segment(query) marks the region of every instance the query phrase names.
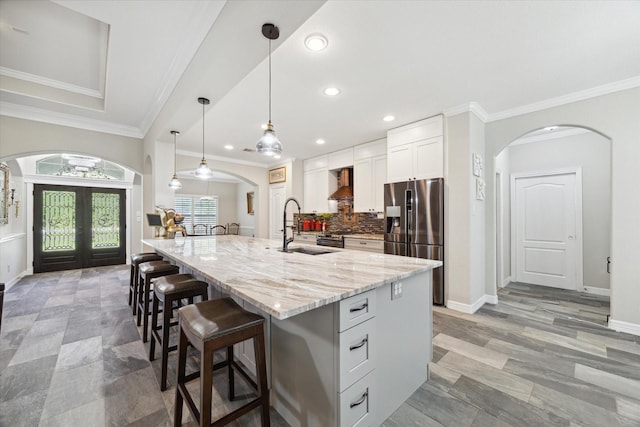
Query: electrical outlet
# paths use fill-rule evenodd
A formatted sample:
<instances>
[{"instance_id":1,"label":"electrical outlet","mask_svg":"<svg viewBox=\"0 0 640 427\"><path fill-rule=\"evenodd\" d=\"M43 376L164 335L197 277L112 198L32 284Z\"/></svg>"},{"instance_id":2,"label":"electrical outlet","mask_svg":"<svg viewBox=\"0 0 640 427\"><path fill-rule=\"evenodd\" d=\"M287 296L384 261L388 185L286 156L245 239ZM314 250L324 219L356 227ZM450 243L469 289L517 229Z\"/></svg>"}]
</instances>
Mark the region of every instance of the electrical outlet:
<instances>
[{"instance_id":1,"label":"electrical outlet","mask_svg":"<svg viewBox=\"0 0 640 427\"><path fill-rule=\"evenodd\" d=\"M402 282L396 282L391 284L391 293L392 291L391 298L393 300L399 298L402 296Z\"/></svg>"}]
</instances>

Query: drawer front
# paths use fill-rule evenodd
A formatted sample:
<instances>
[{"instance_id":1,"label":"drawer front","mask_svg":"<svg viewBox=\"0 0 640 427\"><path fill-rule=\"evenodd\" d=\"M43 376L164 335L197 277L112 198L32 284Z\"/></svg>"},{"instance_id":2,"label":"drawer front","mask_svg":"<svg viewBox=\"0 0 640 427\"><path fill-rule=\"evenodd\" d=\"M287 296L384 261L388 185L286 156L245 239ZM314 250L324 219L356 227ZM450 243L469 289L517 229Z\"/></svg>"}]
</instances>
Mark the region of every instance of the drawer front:
<instances>
[{"instance_id":1,"label":"drawer front","mask_svg":"<svg viewBox=\"0 0 640 427\"><path fill-rule=\"evenodd\" d=\"M339 334L339 379L338 390L341 392L348 388L375 368L376 362L375 352L376 340L376 319L372 318Z\"/></svg>"},{"instance_id":2,"label":"drawer front","mask_svg":"<svg viewBox=\"0 0 640 427\"><path fill-rule=\"evenodd\" d=\"M340 410L339 419L339 427L367 427L376 425L374 413L375 403L374 376L376 371L373 371L339 395Z\"/></svg>"},{"instance_id":3,"label":"drawer front","mask_svg":"<svg viewBox=\"0 0 640 427\"><path fill-rule=\"evenodd\" d=\"M375 316L375 302L376 294L374 289L343 300L339 302L339 328L338 332L344 331L350 328Z\"/></svg>"},{"instance_id":4,"label":"drawer front","mask_svg":"<svg viewBox=\"0 0 640 427\"><path fill-rule=\"evenodd\" d=\"M384 241L380 240L380 241L377 240L363 239L345 238L345 248L348 249L360 250L384 254Z\"/></svg>"}]
</instances>

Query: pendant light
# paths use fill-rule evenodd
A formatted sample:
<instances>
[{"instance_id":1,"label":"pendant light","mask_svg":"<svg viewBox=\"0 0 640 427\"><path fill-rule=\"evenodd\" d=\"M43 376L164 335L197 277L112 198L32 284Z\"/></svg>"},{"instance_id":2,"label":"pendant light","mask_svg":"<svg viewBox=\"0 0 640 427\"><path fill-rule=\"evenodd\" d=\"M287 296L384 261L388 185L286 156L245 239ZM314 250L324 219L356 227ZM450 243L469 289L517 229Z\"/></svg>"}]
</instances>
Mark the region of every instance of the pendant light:
<instances>
[{"instance_id":1,"label":"pendant light","mask_svg":"<svg viewBox=\"0 0 640 427\"><path fill-rule=\"evenodd\" d=\"M202 122L203 131L202 142L202 153L203 157L198 167L195 172L195 176L201 179L208 179L212 177L212 171L208 166L205 157L205 105L207 105L211 102L207 98L199 97L198 101L202 106L203 113Z\"/></svg>"},{"instance_id":2,"label":"pendant light","mask_svg":"<svg viewBox=\"0 0 640 427\"><path fill-rule=\"evenodd\" d=\"M180 132L173 130L169 132L174 136L174 171L173 176L169 183L169 187L174 190L181 189L182 185L180 181L178 180L176 172L177 157L176 140L176 136L180 134Z\"/></svg>"},{"instance_id":3,"label":"pendant light","mask_svg":"<svg viewBox=\"0 0 640 427\"><path fill-rule=\"evenodd\" d=\"M282 145L275 134L271 120L271 41L279 38L279 31L278 27L270 23L265 23L262 27L262 33L269 41L269 62L268 60L269 68L269 121L263 135L256 144L256 152L269 156L280 155L282 151Z\"/></svg>"}]
</instances>

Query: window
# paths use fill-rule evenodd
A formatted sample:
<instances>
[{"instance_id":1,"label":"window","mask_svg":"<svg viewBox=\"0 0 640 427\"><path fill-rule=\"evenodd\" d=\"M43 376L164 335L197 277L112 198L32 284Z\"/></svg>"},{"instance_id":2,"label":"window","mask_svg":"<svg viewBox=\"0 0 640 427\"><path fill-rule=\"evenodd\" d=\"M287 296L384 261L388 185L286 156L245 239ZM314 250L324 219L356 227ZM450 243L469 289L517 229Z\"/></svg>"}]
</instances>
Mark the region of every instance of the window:
<instances>
[{"instance_id":1,"label":"window","mask_svg":"<svg viewBox=\"0 0 640 427\"><path fill-rule=\"evenodd\" d=\"M217 215L218 197L212 197L202 198L199 196L194 196L176 195L175 200L175 212L184 216L184 220L182 224L190 234L192 232L194 224L205 224L208 229L213 226L217 225Z\"/></svg>"}]
</instances>

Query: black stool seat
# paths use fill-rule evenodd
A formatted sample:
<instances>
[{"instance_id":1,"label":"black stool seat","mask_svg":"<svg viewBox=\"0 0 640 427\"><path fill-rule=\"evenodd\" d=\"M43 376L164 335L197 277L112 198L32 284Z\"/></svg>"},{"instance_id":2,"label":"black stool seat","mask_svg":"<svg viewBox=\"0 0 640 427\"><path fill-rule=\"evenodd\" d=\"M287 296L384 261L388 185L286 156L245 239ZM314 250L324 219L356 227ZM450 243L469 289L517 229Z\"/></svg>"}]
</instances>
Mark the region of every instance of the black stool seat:
<instances>
[{"instance_id":1,"label":"black stool seat","mask_svg":"<svg viewBox=\"0 0 640 427\"><path fill-rule=\"evenodd\" d=\"M178 349L176 345L172 346L169 345L169 335L170 327L178 325L178 321L170 322L173 315L173 308L179 308L182 299L186 299L192 305L195 297L200 297L201 301L206 301L208 298L208 283L193 278L190 274L177 274L153 279L153 285L154 289L153 296L151 327L151 335L149 359L152 362L155 358L155 345L157 341L161 349L161 378L160 387L162 392L166 389L167 377L168 352ZM160 313L159 306L162 302L163 320L158 326L158 314ZM174 301L178 304L174 307Z\"/></svg>"},{"instance_id":2,"label":"black stool seat","mask_svg":"<svg viewBox=\"0 0 640 427\"><path fill-rule=\"evenodd\" d=\"M147 343L148 337L150 307L150 303L152 279L163 276L166 276L179 273L179 267L171 264L166 261L151 261L142 263L138 266L139 272L138 295L137 320L137 325L140 326L142 322L143 330L143 342Z\"/></svg>"},{"instance_id":3,"label":"black stool seat","mask_svg":"<svg viewBox=\"0 0 640 427\"><path fill-rule=\"evenodd\" d=\"M132 313L135 317L137 310L137 292L139 272L138 269L140 263L157 260L162 260L162 256L159 255L153 252L145 252L131 255L131 268L129 290L129 305L132 306Z\"/></svg>"},{"instance_id":4,"label":"black stool seat","mask_svg":"<svg viewBox=\"0 0 640 427\"><path fill-rule=\"evenodd\" d=\"M197 303L180 308L178 312L180 328L177 383L174 413L174 427L182 424L182 407L184 402L199 426L211 426L212 388L213 371L218 368L227 367L228 377L228 393L230 401L235 399L234 370L256 390L258 397L217 420L213 425L220 426L227 424L260 406L262 426L270 426L269 409L269 397L266 374L266 363L264 333L264 318L257 314L246 311L230 298L225 298ZM235 362L233 356L233 345L248 339L253 339L257 378L255 383L239 364ZM200 362L200 371L185 376L187 349L188 343L201 353ZM196 406L187 388L186 383L200 377L200 411ZM227 361L214 365L213 360L214 351L227 348Z\"/></svg>"}]
</instances>

